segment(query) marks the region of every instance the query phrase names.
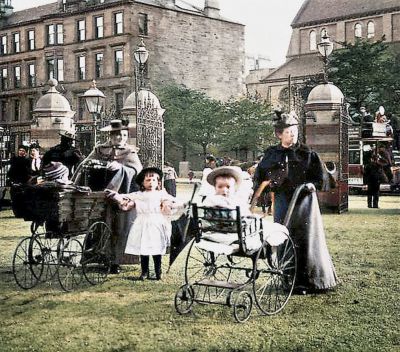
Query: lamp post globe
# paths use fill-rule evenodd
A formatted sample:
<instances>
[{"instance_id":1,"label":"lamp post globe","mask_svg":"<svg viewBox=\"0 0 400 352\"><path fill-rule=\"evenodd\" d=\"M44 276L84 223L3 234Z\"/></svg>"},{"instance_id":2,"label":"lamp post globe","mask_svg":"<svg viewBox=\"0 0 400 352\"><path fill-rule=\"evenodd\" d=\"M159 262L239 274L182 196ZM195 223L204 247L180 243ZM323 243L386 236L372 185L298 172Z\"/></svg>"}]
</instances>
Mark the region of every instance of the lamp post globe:
<instances>
[{"instance_id":1,"label":"lamp post globe","mask_svg":"<svg viewBox=\"0 0 400 352\"><path fill-rule=\"evenodd\" d=\"M101 91L96 87L96 83L97 82L93 81L91 87L85 92L83 96L85 100L88 111L92 114L93 118L93 131L94 145L96 145L97 139L97 118L101 113L103 109L105 100L105 96L102 91Z\"/></svg>"},{"instance_id":2,"label":"lamp post globe","mask_svg":"<svg viewBox=\"0 0 400 352\"><path fill-rule=\"evenodd\" d=\"M141 42L138 46L138 47L134 52L134 56L135 60L139 65L143 65L147 62L149 55L149 53L146 48L142 37Z\"/></svg>"},{"instance_id":3,"label":"lamp post globe","mask_svg":"<svg viewBox=\"0 0 400 352\"><path fill-rule=\"evenodd\" d=\"M326 29L321 37L321 41L317 45L319 53L321 54L324 64L324 82L328 82L327 69L328 57L332 54L333 50L333 44L330 39L328 35Z\"/></svg>"}]
</instances>

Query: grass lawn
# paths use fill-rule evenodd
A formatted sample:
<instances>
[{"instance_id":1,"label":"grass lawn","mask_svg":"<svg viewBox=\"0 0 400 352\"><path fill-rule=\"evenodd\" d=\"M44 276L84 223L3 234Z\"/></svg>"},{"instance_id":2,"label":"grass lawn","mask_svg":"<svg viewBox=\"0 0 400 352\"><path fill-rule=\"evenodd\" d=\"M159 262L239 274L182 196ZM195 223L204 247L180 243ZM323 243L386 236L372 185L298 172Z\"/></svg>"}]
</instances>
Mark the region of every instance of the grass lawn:
<instances>
[{"instance_id":1,"label":"grass lawn","mask_svg":"<svg viewBox=\"0 0 400 352\"><path fill-rule=\"evenodd\" d=\"M195 305L193 313L182 317L175 312L173 301L175 293L183 280L184 258L180 257L168 275L161 281L133 281L129 279L139 274L139 266L126 267L120 275L111 275L104 284L97 286L85 286L71 293L62 292L57 283L44 283L26 292L16 286L11 271L12 254L19 240L29 234L29 223L14 218L9 210L0 212L0 351L197 351L400 351L399 319L400 303L399 271L400 227L400 197L381 197L380 209L367 209L365 197L352 196L348 214L323 216L329 248L341 283L334 292L321 295L293 296L283 311L275 316L260 316L254 308L250 320L244 324L235 323L230 308L206 305ZM165 256L163 266L168 261Z\"/></svg>"}]
</instances>

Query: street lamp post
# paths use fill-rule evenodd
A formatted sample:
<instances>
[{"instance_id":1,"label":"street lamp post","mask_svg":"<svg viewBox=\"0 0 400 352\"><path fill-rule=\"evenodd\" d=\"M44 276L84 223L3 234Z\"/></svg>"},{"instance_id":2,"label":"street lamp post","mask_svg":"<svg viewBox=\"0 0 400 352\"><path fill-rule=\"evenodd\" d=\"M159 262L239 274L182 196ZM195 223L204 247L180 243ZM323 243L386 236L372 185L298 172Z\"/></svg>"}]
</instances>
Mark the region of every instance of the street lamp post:
<instances>
[{"instance_id":1,"label":"street lamp post","mask_svg":"<svg viewBox=\"0 0 400 352\"><path fill-rule=\"evenodd\" d=\"M97 143L97 118L101 113L103 109L105 100L105 96L102 91L97 88L95 80L93 80L92 84L89 90L86 91L83 96L85 100L88 111L92 114L93 118L93 133L94 147Z\"/></svg>"},{"instance_id":2,"label":"street lamp post","mask_svg":"<svg viewBox=\"0 0 400 352\"><path fill-rule=\"evenodd\" d=\"M144 43L143 38L142 38L140 43L137 48L134 52L134 56L137 66L136 64L135 75L135 89L137 90L144 87L144 75L145 65L148 59L149 55L149 53L146 48Z\"/></svg>"},{"instance_id":3,"label":"street lamp post","mask_svg":"<svg viewBox=\"0 0 400 352\"><path fill-rule=\"evenodd\" d=\"M321 38L321 42L317 44L318 48L320 54L321 54L324 64L324 82L326 83L328 82L327 67L328 62L328 58L331 54L333 50L333 43L331 42L326 30L325 30Z\"/></svg>"}]
</instances>

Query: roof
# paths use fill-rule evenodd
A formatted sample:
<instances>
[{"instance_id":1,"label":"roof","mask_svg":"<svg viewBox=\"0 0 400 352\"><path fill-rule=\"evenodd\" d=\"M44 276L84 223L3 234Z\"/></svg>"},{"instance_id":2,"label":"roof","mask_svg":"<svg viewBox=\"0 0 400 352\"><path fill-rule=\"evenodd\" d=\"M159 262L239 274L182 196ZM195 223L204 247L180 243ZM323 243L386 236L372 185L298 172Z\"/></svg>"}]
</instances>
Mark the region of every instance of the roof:
<instances>
[{"instance_id":1,"label":"roof","mask_svg":"<svg viewBox=\"0 0 400 352\"><path fill-rule=\"evenodd\" d=\"M358 17L362 17L379 13L383 13L393 11L400 11L400 0L332 0L328 1L324 0L305 0L302 6L292 22L292 27L298 27L313 24L330 22L339 19Z\"/></svg>"},{"instance_id":2,"label":"roof","mask_svg":"<svg viewBox=\"0 0 400 352\"><path fill-rule=\"evenodd\" d=\"M261 82L276 80L285 79L290 75L293 77L304 77L321 73L323 70L323 63L320 57L316 53L311 55L303 55L295 57L290 58L282 65L268 75L261 79Z\"/></svg>"},{"instance_id":3,"label":"roof","mask_svg":"<svg viewBox=\"0 0 400 352\"><path fill-rule=\"evenodd\" d=\"M38 21L45 17L58 14L62 14L65 12L60 11L57 2L52 3L36 7L29 8L24 10L13 12L10 16L3 18L2 22L0 22L0 28L22 24L26 22L33 22ZM173 9L180 12L185 12L200 15L204 15L202 10L190 4L183 0L176 0L176 3L174 7L168 7L169 9ZM162 7L165 7L157 0L136 0L135 2L147 5ZM127 1L115 0L109 0L103 4L99 4L99 6L106 6L113 3L117 3L120 5L124 3L132 3L132 1L126 0ZM92 7L88 7L89 10Z\"/></svg>"}]
</instances>

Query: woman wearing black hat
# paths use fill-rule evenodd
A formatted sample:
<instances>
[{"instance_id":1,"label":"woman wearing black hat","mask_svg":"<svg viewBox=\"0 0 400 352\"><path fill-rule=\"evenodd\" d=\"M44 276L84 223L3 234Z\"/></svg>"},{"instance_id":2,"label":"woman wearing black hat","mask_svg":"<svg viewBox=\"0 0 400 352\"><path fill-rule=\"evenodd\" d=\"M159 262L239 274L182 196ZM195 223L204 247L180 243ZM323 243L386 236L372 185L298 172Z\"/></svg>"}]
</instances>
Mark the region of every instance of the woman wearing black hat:
<instances>
[{"instance_id":1,"label":"woman wearing black hat","mask_svg":"<svg viewBox=\"0 0 400 352\"><path fill-rule=\"evenodd\" d=\"M278 112L275 122L275 133L280 143L267 149L262 160L257 167L255 178L258 184L267 182L274 194L274 221L283 224L288 227L291 235L296 244L298 260L298 268L296 284L298 291L303 292L329 289L336 286L336 274L326 245L325 236L316 195L316 189L326 189L328 179L326 171L317 153L312 150L306 145L298 142L298 120L294 112L289 114ZM287 217L288 208L297 187L307 183L311 192L303 192L299 197L293 212Z\"/></svg>"},{"instance_id":2,"label":"woman wearing black hat","mask_svg":"<svg viewBox=\"0 0 400 352\"><path fill-rule=\"evenodd\" d=\"M10 166L7 175L8 179L11 184L24 184L28 182L30 178L30 164L29 160L27 156L28 147L24 145L18 145L18 151L17 155L12 157L9 162Z\"/></svg>"},{"instance_id":3,"label":"woman wearing black hat","mask_svg":"<svg viewBox=\"0 0 400 352\"><path fill-rule=\"evenodd\" d=\"M88 185L95 190L101 190L108 189L118 193L128 193L140 190L135 180L137 175L143 168L137 153L138 151L134 145L127 144L130 125L121 120L111 120L110 125L103 128L101 130L109 133L109 140L103 144L97 145L81 165L90 164L91 162L104 164L106 169L94 168L90 170L89 177L91 183ZM129 229L131 223L135 217L135 211L124 212L114 206L110 205L107 209L106 218L107 223L111 225L112 229L112 240L113 264L111 270L112 274L120 271L119 264L133 264L137 260L131 256L125 256L124 252ZM80 167L77 171L73 178L74 184L82 184L84 178L84 168Z\"/></svg>"}]
</instances>

